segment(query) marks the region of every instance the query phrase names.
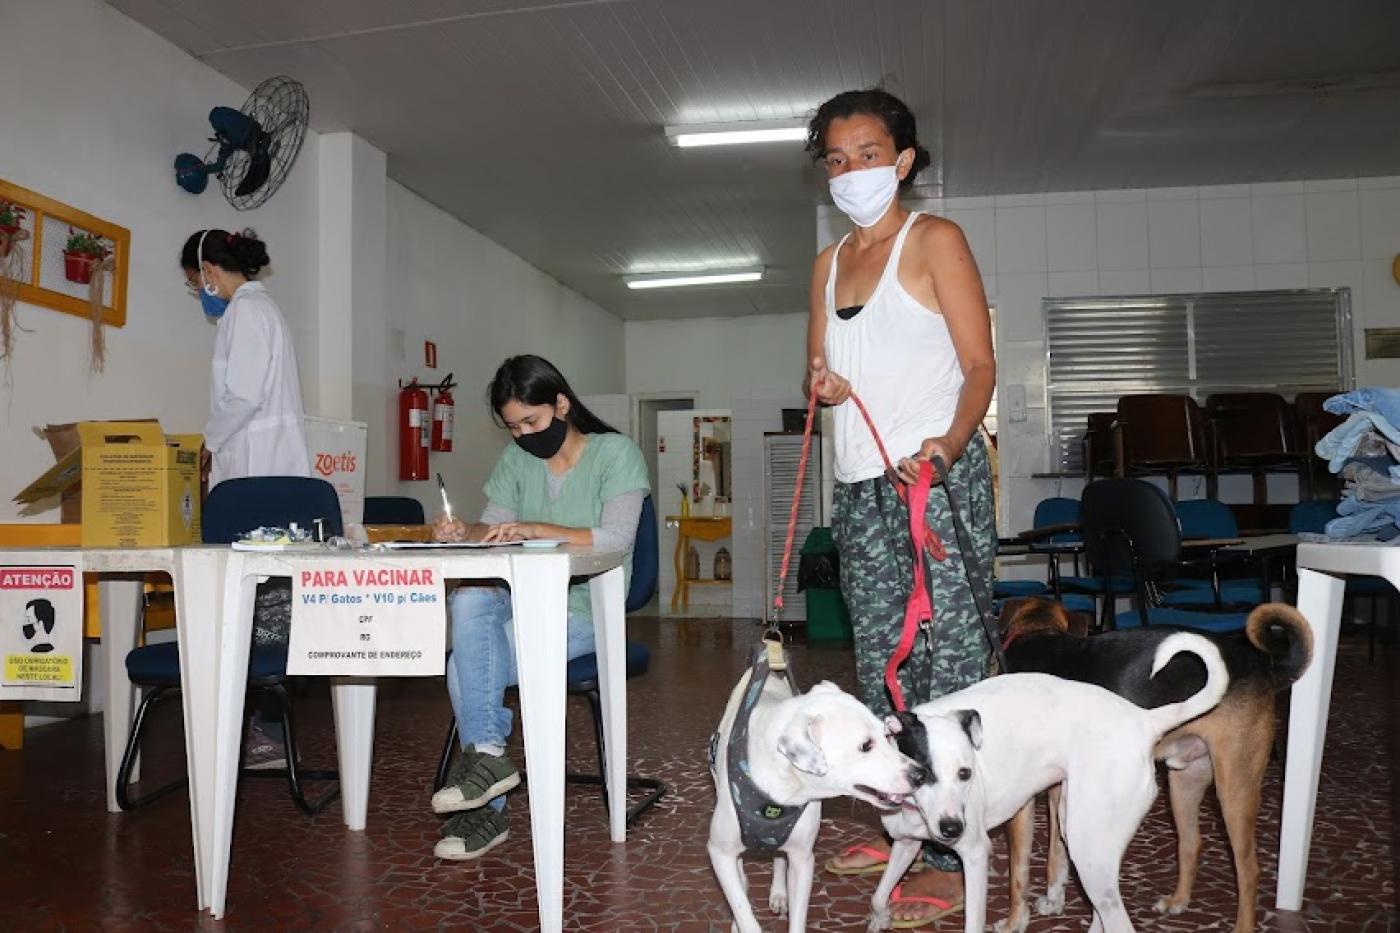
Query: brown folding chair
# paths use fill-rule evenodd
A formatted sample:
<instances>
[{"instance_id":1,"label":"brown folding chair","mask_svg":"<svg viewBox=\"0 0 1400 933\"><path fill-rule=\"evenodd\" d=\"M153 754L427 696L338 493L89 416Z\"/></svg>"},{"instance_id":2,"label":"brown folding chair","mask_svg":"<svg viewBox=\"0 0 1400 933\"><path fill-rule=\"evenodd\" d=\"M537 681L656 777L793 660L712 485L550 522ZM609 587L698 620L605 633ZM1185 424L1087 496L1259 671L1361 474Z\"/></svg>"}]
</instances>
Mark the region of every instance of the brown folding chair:
<instances>
[{"instance_id":1,"label":"brown folding chair","mask_svg":"<svg viewBox=\"0 0 1400 933\"><path fill-rule=\"evenodd\" d=\"M1216 498L1216 479L1207 455L1203 418L1200 407L1190 396L1182 394L1138 394L1119 398L1114 431L1118 475L1122 477L1142 475L1165 475L1168 479L1170 497L1177 499L1177 478L1180 473L1202 473L1208 478L1208 498Z\"/></svg>"},{"instance_id":2,"label":"brown folding chair","mask_svg":"<svg viewBox=\"0 0 1400 933\"><path fill-rule=\"evenodd\" d=\"M1295 425L1284 399L1278 394L1259 392L1213 394L1206 400L1207 438L1213 467L1216 472L1246 471L1252 474L1254 482L1254 503L1259 506L1268 503L1267 473L1281 471L1302 473L1306 469L1305 458L1300 452Z\"/></svg>"},{"instance_id":3,"label":"brown folding chair","mask_svg":"<svg viewBox=\"0 0 1400 933\"><path fill-rule=\"evenodd\" d=\"M1113 428L1117 415L1111 411L1106 413L1092 413L1088 415L1086 429L1082 442L1083 461L1086 479L1091 482L1097 477L1109 477L1115 474L1116 464Z\"/></svg>"},{"instance_id":4,"label":"brown folding chair","mask_svg":"<svg viewBox=\"0 0 1400 933\"><path fill-rule=\"evenodd\" d=\"M1325 411L1322 406L1327 399L1335 395L1336 391L1298 392L1293 403L1298 447L1305 460L1301 475L1300 500L1305 501L1321 500L1330 502L1338 497L1337 481L1327 468L1326 464L1314 453L1317 441L1343 422L1346 418Z\"/></svg>"}]
</instances>

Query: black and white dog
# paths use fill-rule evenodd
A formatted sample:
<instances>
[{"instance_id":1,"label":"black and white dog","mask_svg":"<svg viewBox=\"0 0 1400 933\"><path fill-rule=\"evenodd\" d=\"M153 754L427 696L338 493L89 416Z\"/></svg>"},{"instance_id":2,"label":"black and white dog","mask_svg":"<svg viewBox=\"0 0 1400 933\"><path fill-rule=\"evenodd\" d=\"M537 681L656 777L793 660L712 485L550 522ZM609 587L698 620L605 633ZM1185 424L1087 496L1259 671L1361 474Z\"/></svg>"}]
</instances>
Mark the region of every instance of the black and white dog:
<instances>
[{"instance_id":1,"label":"black and white dog","mask_svg":"<svg viewBox=\"0 0 1400 933\"><path fill-rule=\"evenodd\" d=\"M1177 653L1193 653L1205 664L1205 686L1184 701L1145 710L1098 686L1035 673L1001 675L892 717L890 725L903 752L929 768L929 778L902 808L882 818L894 841L888 864L873 899L869 931L888 929L890 895L925 841L931 839L956 851L965 866L965 933L981 933L985 928L989 830L1012 819L1035 794L1062 782L1060 821L1069 853L1095 914L1090 933L1131 933L1133 927L1122 902L1118 880L1121 858L1157 792L1153 751L1159 739L1170 730L1213 709L1227 690L1229 675L1217 645L1198 634L1179 632L1164 639L1155 650L1151 672L1155 676ZM1013 907L1013 915L1024 919L1026 912Z\"/></svg>"}]
</instances>

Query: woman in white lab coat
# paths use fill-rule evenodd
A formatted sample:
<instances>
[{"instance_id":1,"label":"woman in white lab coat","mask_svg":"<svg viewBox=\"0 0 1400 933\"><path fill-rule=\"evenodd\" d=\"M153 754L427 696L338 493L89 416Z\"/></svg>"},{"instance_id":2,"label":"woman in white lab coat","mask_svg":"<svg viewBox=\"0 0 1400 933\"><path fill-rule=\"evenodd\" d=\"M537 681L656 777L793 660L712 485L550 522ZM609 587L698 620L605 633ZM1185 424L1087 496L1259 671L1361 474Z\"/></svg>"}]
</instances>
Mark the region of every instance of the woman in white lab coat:
<instances>
[{"instance_id":1,"label":"woman in white lab coat","mask_svg":"<svg viewBox=\"0 0 1400 933\"><path fill-rule=\"evenodd\" d=\"M181 263L189 289L198 296L206 316L217 322L210 388L210 412L204 435L205 454L200 467L208 471L210 488L224 480L255 476L311 476L310 462L303 424L304 414L291 333L277 304L256 277L270 261L265 245L251 229L235 232L209 228L190 235L181 251ZM253 635L255 646L285 648L290 624L290 587L286 581L269 581L258 586ZM244 742L243 768L284 768L285 752L277 704L259 706Z\"/></svg>"},{"instance_id":2,"label":"woman in white lab coat","mask_svg":"<svg viewBox=\"0 0 1400 933\"><path fill-rule=\"evenodd\" d=\"M188 286L198 295L206 315L218 321L212 365L209 418L203 437L209 457L210 487L225 479L253 476L310 476L310 464L303 424L304 417L296 359L289 329L275 301L256 277L269 262L266 246L250 229L235 233L212 228L191 234L182 251L181 262Z\"/></svg>"}]
</instances>

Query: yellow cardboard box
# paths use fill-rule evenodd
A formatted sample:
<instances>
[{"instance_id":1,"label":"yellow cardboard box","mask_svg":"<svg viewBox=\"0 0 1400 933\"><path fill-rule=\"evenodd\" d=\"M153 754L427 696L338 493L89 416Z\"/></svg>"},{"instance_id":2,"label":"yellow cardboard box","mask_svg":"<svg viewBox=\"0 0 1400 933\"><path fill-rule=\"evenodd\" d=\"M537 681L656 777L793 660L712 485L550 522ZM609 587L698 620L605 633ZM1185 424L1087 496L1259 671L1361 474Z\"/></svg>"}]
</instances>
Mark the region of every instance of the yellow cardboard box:
<instances>
[{"instance_id":1,"label":"yellow cardboard box","mask_svg":"<svg viewBox=\"0 0 1400 933\"><path fill-rule=\"evenodd\" d=\"M57 464L14 498L20 503L30 503L81 488L81 542L83 547L161 547L197 543L201 540L199 455L202 439L199 435L165 435L157 422L86 422L75 425L77 446L60 458Z\"/></svg>"}]
</instances>

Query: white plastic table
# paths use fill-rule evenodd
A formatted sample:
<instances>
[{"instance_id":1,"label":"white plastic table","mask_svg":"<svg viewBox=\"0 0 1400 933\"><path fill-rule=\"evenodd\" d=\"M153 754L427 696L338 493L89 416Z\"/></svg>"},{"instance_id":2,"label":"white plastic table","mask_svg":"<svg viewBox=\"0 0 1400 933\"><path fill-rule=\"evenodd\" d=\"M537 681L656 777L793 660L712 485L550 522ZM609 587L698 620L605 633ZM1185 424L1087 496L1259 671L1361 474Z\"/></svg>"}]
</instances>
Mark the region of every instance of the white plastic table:
<instances>
[{"instance_id":1,"label":"white plastic table","mask_svg":"<svg viewBox=\"0 0 1400 933\"><path fill-rule=\"evenodd\" d=\"M182 625L181 620L204 616L202 599L190 600L191 589L185 585L179 549L54 548L0 549L0 563L77 564L84 573L98 573L106 681L103 723L108 812L120 812L116 797L117 777L139 695L125 668L126 655L134 648L141 628L144 575L163 572L171 577L177 613L177 635L183 683L212 682L213 672L211 645L215 634L211 628ZM197 904L202 908L208 904L206 883L208 820L202 820L197 791L198 764L205 759L213 731L186 728L185 738ZM181 694L184 723L212 722L213 707L199 691L184 690ZM139 757L131 779L140 780Z\"/></svg>"},{"instance_id":2,"label":"white plastic table","mask_svg":"<svg viewBox=\"0 0 1400 933\"><path fill-rule=\"evenodd\" d=\"M610 834L614 843L626 840L626 687L623 555L574 546L550 550L504 549L448 551L339 551L318 555L234 551L226 547L199 547L178 550L186 591L222 595L201 606L199 615L185 614L183 602L177 629L194 628L217 636L190 648L203 662L197 676L185 676L187 734L204 731L208 741L190 745L191 800L196 822L195 841L204 848L200 906L222 917L226 898L255 591L259 578L291 575L293 566L320 560L431 566L442 579L504 580L510 587L517 635L515 640L540 925L547 933L562 930L564 811L567 593L570 577L590 577L604 727ZM344 820L352 831L366 826L376 698L375 679L334 679L332 689ZM213 613L218 625L202 624ZM181 658L190 654L182 637Z\"/></svg>"},{"instance_id":3,"label":"white plastic table","mask_svg":"<svg viewBox=\"0 0 1400 933\"><path fill-rule=\"evenodd\" d=\"M1280 845L1276 907L1281 910L1295 911L1301 908L1315 812L1317 790L1331 695L1346 574L1376 575L1400 587L1400 548L1370 545L1302 542L1297 546L1298 608L1312 626L1314 640L1312 664L1292 688Z\"/></svg>"}]
</instances>

